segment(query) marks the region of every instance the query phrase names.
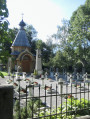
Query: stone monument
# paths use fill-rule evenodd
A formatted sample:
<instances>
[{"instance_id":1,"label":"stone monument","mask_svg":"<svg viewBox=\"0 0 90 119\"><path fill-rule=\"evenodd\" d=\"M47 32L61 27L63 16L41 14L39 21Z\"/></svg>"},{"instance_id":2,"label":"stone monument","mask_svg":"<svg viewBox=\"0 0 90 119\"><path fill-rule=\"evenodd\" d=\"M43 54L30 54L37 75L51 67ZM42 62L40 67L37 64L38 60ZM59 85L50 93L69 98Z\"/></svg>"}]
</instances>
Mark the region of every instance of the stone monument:
<instances>
[{"instance_id":1,"label":"stone monument","mask_svg":"<svg viewBox=\"0 0 90 119\"><path fill-rule=\"evenodd\" d=\"M41 51L42 50L38 49L36 51L36 63L35 70L37 71L38 75L41 75L43 71L42 72L42 68L41 55Z\"/></svg>"}]
</instances>

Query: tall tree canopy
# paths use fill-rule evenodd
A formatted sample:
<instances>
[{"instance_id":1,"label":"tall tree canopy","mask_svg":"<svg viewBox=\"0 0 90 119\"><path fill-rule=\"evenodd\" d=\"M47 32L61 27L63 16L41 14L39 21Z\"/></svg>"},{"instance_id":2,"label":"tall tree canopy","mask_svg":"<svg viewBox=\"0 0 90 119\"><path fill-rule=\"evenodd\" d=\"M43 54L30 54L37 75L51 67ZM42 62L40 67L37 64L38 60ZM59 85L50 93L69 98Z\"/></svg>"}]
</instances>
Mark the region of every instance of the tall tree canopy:
<instances>
[{"instance_id":1,"label":"tall tree canopy","mask_svg":"<svg viewBox=\"0 0 90 119\"><path fill-rule=\"evenodd\" d=\"M8 17L8 11L7 7L6 0L0 0L0 62L1 60L4 64L5 63L9 54L7 50L5 50L4 43L8 40L7 37L8 33L7 35L8 23L8 22L6 18Z\"/></svg>"},{"instance_id":2,"label":"tall tree canopy","mask_svg":"<svg viewBox=\"0 0 90 119\"><path fill-rule=\"evenodd\" d=\"M77 66L78 63L82 64L82 67L85 67L86 71L90 72L89 71L90 65L90 0L86 0L85 4L80 6L77 10L73 12L72 17L71 16L70 21L64 19L62 22L62 25L57 27L57 33L52 35L56 40L58 48L57 49L56 55L53 59L53 61L52 61L55 66L61 67L61 66L66 69L69 69L69 67L73 67ZM64 64L62 60L62 59L62 55L64 58Z\"/></svg>"},{"instance_id":3,"label":"tall tree canopy","mask_svg":"<svg viewBox=\"0 0 90 119\"><path fill-rule=\"evenodd\" d=\"M90 0L86 0L85 4L80 6L73 14L70 20L70 36L69 38L70 42L74 47L76 55L77 61L83 62L82 63L85 68L87 64L88 66L90 63L90 59L89 61L90 53L89 55L90 51Z\"/></svg>"}]
</instances>

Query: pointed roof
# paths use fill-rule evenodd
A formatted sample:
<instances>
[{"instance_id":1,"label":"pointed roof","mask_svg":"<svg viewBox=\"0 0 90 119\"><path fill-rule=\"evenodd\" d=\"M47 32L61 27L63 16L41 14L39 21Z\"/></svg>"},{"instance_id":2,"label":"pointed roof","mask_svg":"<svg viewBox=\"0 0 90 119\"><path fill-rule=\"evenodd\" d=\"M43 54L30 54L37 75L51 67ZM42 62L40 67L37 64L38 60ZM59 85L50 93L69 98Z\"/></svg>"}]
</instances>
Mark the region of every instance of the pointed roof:
<instances>
[{"instance_id":1,"label":"pointed roof","mask_svg":"<svg viewBox=\"0 0 90 119\"><path fill-rule=\"evenodd\" d=\"M26 35L26 33L24 29L25 24L26 25L23 20L22 18L22 21L18 24L20 25L20 29L13 43L12 42L12 46L19 46L30 47L30 45L28 39Z\"/></svg>"}]
</instances>

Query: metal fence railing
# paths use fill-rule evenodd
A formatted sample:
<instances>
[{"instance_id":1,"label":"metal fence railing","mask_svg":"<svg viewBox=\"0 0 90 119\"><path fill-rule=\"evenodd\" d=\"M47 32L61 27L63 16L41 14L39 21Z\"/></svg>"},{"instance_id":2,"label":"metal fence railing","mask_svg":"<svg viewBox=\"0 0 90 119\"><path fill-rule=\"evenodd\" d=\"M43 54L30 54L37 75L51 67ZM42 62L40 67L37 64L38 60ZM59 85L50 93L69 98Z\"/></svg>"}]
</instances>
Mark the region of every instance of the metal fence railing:
<instances>
[{"instance_id":1,"label":"metal fence railing","mask_svg":"<svg viewBox=\"0 0 90 119\"><path fill-rule=\"evenodd\" d=\"M47 84L42 85L34 81L33 83L27 83L27 85L23 88L20 87L21 83L21 79L18 79L18 85L17 92L14 93L14 118L17 119L40 119L38 118L45 119L72 119L78 116L87 115L89 115L90 113L90 95L89 97L90 90L90 86L89 82L79 81L81 82L71 82L60 81L60 80L57 82L52 81L51 85L47 86ZM41 81L40 79L39 81Z\"/></svg>"}]
</instances>

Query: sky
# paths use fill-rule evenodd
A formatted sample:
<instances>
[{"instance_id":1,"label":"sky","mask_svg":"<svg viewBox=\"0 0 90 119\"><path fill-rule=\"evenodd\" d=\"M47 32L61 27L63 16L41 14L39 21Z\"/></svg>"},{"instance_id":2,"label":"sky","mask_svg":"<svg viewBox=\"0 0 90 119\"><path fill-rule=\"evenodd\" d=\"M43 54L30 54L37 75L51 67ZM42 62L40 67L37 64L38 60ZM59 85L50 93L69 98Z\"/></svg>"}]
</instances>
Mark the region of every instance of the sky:
<instances>
[{"instance_id":1,"label":"sky","mask_svg":"<svg viewBox=\"0 0 90 119\"><path fill-rule=\"evenodd\" d=\"M72 14L79 6L84 4L86 0L7 0L7 7L9 11L9 15L8 19L10 24L9 27L12 28L14 27L19 28L19 23L22 19L22 13L24 14L23 17L24 22L29 25L33 25L33 26L36 30L38 33L38 38L44 41L51 35L57 32L57 25L61 25L61 21L62 19L66 19L69 20L72 15Z\"/></svg>"}]
</instances>

